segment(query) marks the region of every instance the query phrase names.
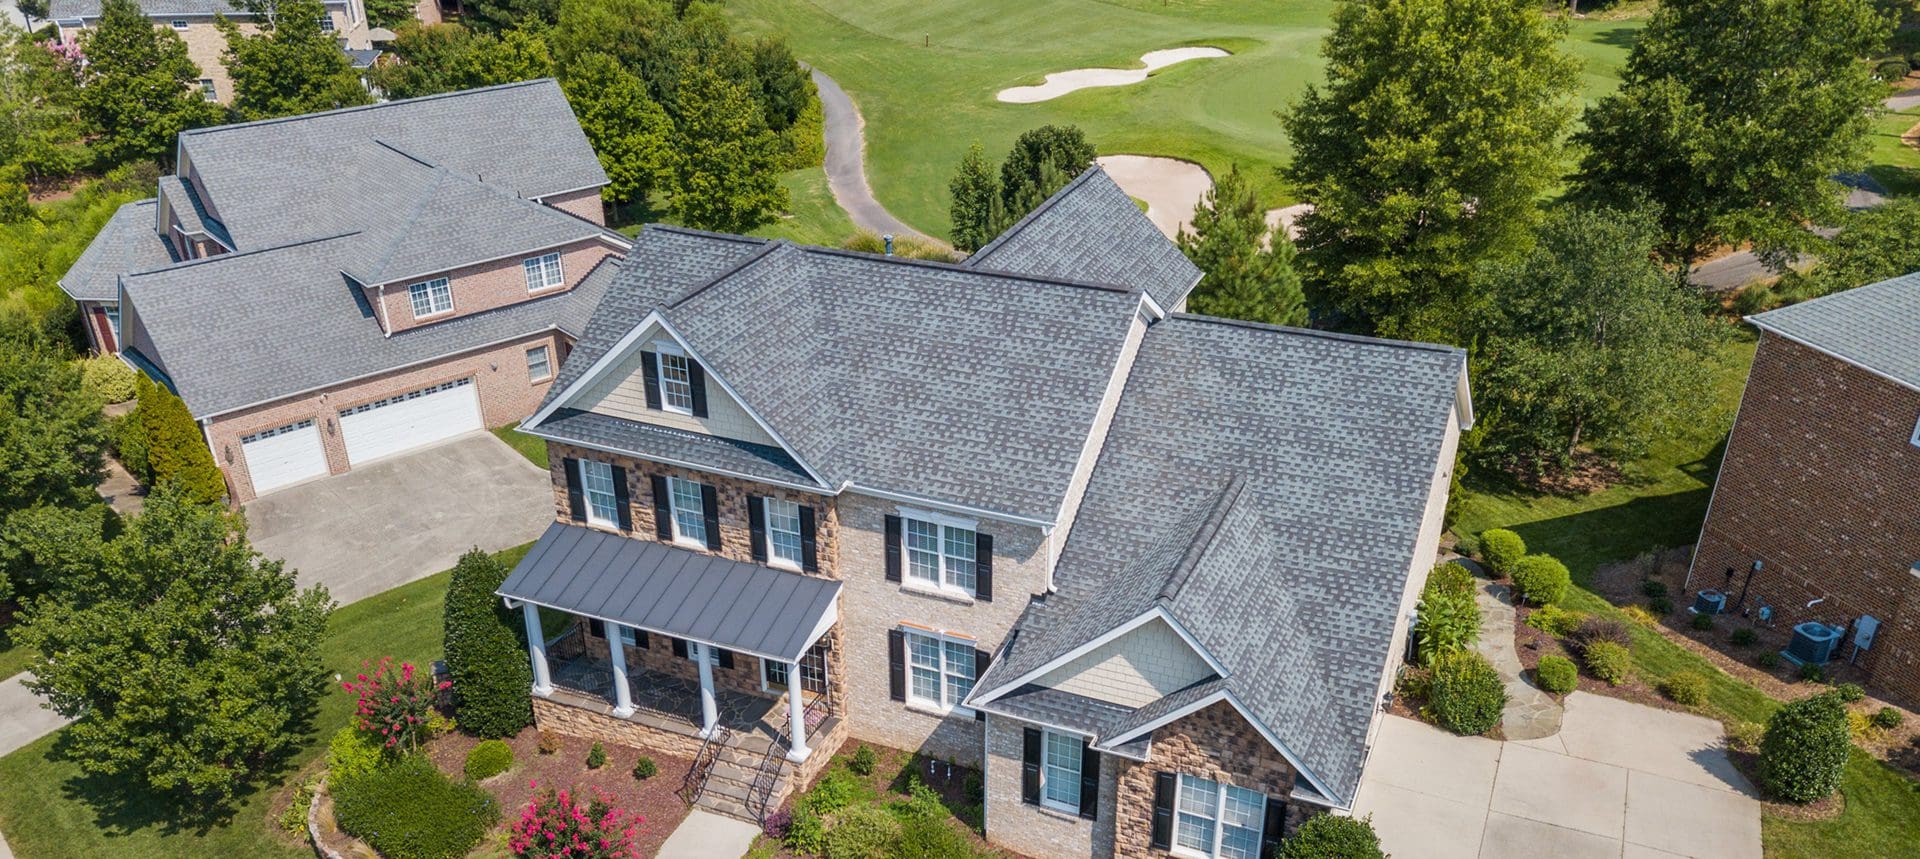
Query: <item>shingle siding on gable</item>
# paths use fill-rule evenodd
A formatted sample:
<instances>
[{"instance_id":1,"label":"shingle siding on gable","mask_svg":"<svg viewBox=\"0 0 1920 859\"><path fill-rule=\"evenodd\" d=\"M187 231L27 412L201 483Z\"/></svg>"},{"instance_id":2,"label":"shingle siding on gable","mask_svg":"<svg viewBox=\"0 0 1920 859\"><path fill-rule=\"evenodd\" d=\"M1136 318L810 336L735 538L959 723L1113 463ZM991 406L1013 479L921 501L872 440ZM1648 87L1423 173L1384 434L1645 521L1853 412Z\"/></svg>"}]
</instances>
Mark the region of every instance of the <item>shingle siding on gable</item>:
<instances>
[{"instance_id":1,"label":"shingle siding on gable","mask_svg":"<svg viewBox=\"0 0 1920 859\"><path fill-rule=\"evenodd\" d=\"M1087 653L1035 680L1037 684L1097 699L1138 708L1211 675L1213 671L1164 620L1155 619Z\"/></svg>"},{"instance_id":2,"label":"shingle siding on gable","mask_svg":"<svg viewBox=\"0 0 1920 859\"><path fill-rule=\"evenodd\" d=\"M707 417L701 418L647 407L641 352L657 350L656 343L663 340L671 341L657 327L643 335L644 345L600 380L581 392L580 398L570 404L572 408L640 422L767 445L778 444L709 373L706 385Z\"/></svg>"}]
</instances>

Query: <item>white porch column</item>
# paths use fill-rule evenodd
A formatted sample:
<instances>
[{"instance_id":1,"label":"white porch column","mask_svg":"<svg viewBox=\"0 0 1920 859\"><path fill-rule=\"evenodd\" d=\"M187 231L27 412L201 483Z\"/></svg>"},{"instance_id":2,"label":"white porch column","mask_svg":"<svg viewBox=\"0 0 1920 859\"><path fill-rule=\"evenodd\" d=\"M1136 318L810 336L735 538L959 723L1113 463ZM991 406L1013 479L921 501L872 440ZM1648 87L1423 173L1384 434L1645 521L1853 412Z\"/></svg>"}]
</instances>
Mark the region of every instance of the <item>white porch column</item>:
<instances>
[{"instance_id":1,"label":"white porch column","mask_svg":"<svg viewBox=\"0 0 1920 859\"><path fill-rule=\"evenodd\" d=\"M550 696L553 690L546 651L546 645L538 607L531 603L523 603L522 608L533 675L532 694L543 697Z\"/></svg>"},{"instance_id":2,"label":"white porch column","mask_svg":"<svg viewBox=\"0 0 1920 859\"><path fill-rule=\"evenodd\" d=\"M608 642L615 698L615 707L612 714L623 719L630 716L635 712L628 679L628 667L624 656L623 627L617 624L607 623Z\"/></svg>"},{"instance_id":3,"label":"white porch column","mask_svg":"<svg viewBox=\"0 0 1920 859\"><path fill-rule=\"evenodd\" d=\"M805 711L799 661L785 663L788 681L788 696L790 728L790 748L787 754L788 760L797 763L805 761L810 755L810 750L807 745L806 734Z\"/></svg>"},{"instance_id":4,"label":"white porch column","mask_svg":"<svg viewBox=\"0 0 1920 859\"><path fill-rule=\"evenodd\" d=\"M701 733L703 737L711 736L718 725L718 719L712 663L714 656L709 645L689 642L689 647L696 649L703 725Z\"/></svg>"}]
</instances>

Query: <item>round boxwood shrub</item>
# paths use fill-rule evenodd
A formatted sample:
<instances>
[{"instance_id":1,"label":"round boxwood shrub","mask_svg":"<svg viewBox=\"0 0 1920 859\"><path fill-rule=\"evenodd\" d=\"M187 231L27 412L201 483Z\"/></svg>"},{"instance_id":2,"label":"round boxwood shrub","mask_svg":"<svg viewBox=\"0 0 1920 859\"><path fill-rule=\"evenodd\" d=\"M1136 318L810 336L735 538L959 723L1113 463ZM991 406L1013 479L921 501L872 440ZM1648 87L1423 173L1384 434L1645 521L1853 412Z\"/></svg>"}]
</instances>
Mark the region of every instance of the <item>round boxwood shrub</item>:
<instances>
[{"instance_id":1,"label":"round boxwood shrub","mask_svg":"<svg viewBox=\"0 0 1920 859\"><path fill-rule=\"evenodd\" d=\"M825 859L881 859L894 855L902 835L901 821L881 807L869 804L851 806L838 814L826 834L824 854Z\"/></svg>"},{"instance_id":2,"label":"round boxwood shrub","mask_svg":"<svg viewBox=\"0 0 1920 859\"><path fill-rule=\"evenodd\" d=\"M1692 615L1690 622L1693 629L1698 630L1711 630L1715 624L1713 615L1705 613L1697 613Z\"/></svg>"},{"instance_id":3,"label":"round boxwood shrub","mask_svg":"<svg viewBox=\"0 0 1920 859\"><path fill-rule=\"evenodd\" d=\"M1484 531L1480 534L1480 555L1494 575L1502 577L1509 575L1514 564L1526 555L1527 548L1523 539L1516 532L1497 528Z\"/></svg>"},{"instance_id":4,"label":"round boxwood shrub","mask_svg":"<svg viewBox=\"0 0 1920 859\"><path fill-rule=\"evenodd\" d=\"M1631 655L1627 647L1612 641L1596 641L1587 647L1583 655L1583 661L1589 673L1596 678L1612 685L1617 685L1626 679L1631 665Z\"/></svg>"},{"instance_id":5,"label":"round boxwood shrub","mask_svg":"<svg viewBox=\"0 0 1920 859\"><path fill-rule=\"evenodd\" d=\"M1537 682L1543 690L1553 694L1567 694L1577 689L1578 679L1577 667L1571 659L1558 655L1546 655L1541 658L1535 670Z\"/></svg>"},{"instance_id":6,"label":"round boxwood shrub","mask_svg":"<svg viewBox=\"0 0 1920 859\"><path fill-rule=\"evenodd\" d=\"M1385 856L1369 817L1360 819L1324 814L1315 815L1303 823L1294 834L1283 842L1277 853L1278 859L1381 859Z\"/></svg>"},{"instance_id":7,"label":"round boxwood shrub","mask_svg":"<svg viewBox=\"0 0 1920 859\"><path fill-rule=\"evenodd\" d=\"M496 801L484 789L450 780L422 755L410 755L387 767L344 780L333 786L335 815L342 830L367 842L387 859L455 859L466 855L498 821L500 812Z\"/></svg>"},{"instance_id":8,"label":"round boxwood shrub","mask_svg":"<svg viewBox=\"0 0 1920 859\"><path fill-rule=\"evenodd\" d=\"M1762 785L1771 795L1784 800L1803 803L1825 798L1837 789L1850 750L1850 735L1844 702L1832 694L1820 694L1785 704L1770 717L1760 745L1758 772Z\"/></svg>"},{"instance_id":9,"label":"round boxwood shrub","mask_svg":"<svg viewBox=\"0 0 1920 859\"><path fill-rule=\"evenodd\" d=\"M1730 641L1733 645L1741 647L1751 646L1757 642L1757 634L1753 628L1741 627L1733 630L1730 636Z\"/></svg>"},{"instance_id":10,"label":"round boxwood shrub","mask_svg":"<svg viewBox=\"0 0 1920 859\"><path fill-rule=\"evenodd\" d=\"M1675 673L1661 682L1660 691L1673 702L1686 706L1698 706L1705 703L1708 691L1708 681L1704 676L1693 672L1683 671Z\"/></svg>"},{"instance_id":11,"label":"round boxwood shrub","mask_svg":"<svg viewBox=\"0 0 1920 859\"><path fill-rule=\"evenodd\" d=\"M475 746L467 755L463 770L467 777L476 781L481 781L504 772L511 768L514 762L512 750L503 740L485 740Z\"/></svg>"},{"instance_id":12,"label":"round boxwood shrub","mask_svg":"<svg viewBox=\"0 0 1920 859\"><path fill-rule=\"evenodd\" d=\"M461 557L452 572L444 607L445 657L450 674L459 727L481 738L508 738L532 722L531 700L528 693L532 680L523 621L517 613L508 611L496 593L509 571L489 554L474 548Z\"/></svg>"},{"instance_id":13,"label":"round boxwood shrub","mask_svg":"<svg viewBox=\"0 0 1920 859\"><path fill-rule=\"evenodd\" d=\"M1513 565L1511 575L1515 591L1519 597L1532 604L1542 606L1558 602L1565 594L1570 584L1570 575L1565 565L1551 556L1534 554L1523 557Z\"/></svg>"},{"instance_id":14,"label":"round boxwood shrub","mask_svg":"<svg viewBox=\"0 0 1920 859\"><path fill-rule=\"evenodd\" d=\"M1436 720L1441 726L1462 735L1481 735L1498 725L1507 699L1499 674L1484 657L1474 652L1460 652L1443 657L1434 664L1428 696L1428 705Z\"/></svg>"},{"instance_id":15,"label":"round boxwood shrub","mask_svg":"<svg viewBox=\"0 0 1920 859\"><path fill-rule=\"evenodd\" d=\"M387 762L387 753L381 741L353 725L339 729L330 739L327 755L328 770L335 782L363 775L378 768Z\"/></svg>"}]
</instances>

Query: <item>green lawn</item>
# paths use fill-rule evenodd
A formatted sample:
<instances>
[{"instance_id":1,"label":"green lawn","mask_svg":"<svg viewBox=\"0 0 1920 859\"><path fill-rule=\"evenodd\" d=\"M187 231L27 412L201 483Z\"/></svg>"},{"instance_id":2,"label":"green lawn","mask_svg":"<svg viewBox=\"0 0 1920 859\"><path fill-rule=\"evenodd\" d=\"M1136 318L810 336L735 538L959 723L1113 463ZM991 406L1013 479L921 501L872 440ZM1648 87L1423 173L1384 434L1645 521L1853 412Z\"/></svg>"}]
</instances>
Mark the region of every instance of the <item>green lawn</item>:
<instances>
[{"instance_id":1,"label":"green lawn","mask_svg":"<svg viewBox=\"0 0 1920 859\"><path fill-rule=\"evenodd\" d=\"M751 235L769 238L784 238L797 243L836 247L856 232L856 227L835 201L829 188L824 168L816 167L786 173L781 178L781 184L788 190L790 201L788 215L771 224L752 231Z\"/></svg>"},{"instance_id":2,"label":"green lawn","mask_svg":"<svg viewBox=\"0 0 1920 859\"><path fill-rule=\"evenodd\" d=\"M547 440L517 431L519 423L516 422L511 424L491 430L497 437L523 455L533 463L543 469L550 468Z\"/></svg>"},{"instance_id":3,"label":"green lawn","mask_svg":"<svg viewBox=\"0 0 1920 859\"><path fill-rule=\"evenodd\" d=\"M1905 143L1901 136L1920 122L1920 107L1897 113L1888 113L1876 118L1871 136L1866 172L1894 194L1909 195L1920 193L1920 150Z\"/></svg>"},{"instance_id":4,"label":"green lawn","mask_svg":"<svg viewBox=\"0 0 1920 859\"><path fill-rule=\"evenodd\" d=\"M93 802L100 786L83 777L77 766L52 754L58 734L40 740L0 760L0 826L14 852L21 857L91 856L142 857L311 857L312 850L285 843L272 835L268 809L279 780L246 796L230 819L203 831L173 829L156 806L141 803L109 804ZM321 651L327 668L349 677L366 661L389 655L424 666L442 653L442 605L450 574L445 572L341 608L333 614ZM337 686L330 686L320 705L316 720L292 766L295 770L323 752L325 738L347 723L355 700ZM514 564L527 552L530 544L498 553L503 563Z\"/></svg>"},{"instance_id":5,"label":"green lawn","mask_svg":"<svg viewBox=\"0 0 1920 859\"><path fill-rule=\"evenodd\" d=\"M1319 45L1327 30L1332 0L736 0L726 6L747 32L784 34L798 57L832 75L856 100L866 121L867 169L876 195L893 213L927 233L944 236L948 229L946 184L968 145L978 138L997 158L1022 130L1048 123L1074 123L1085 129L1100 152L1162 155L1194 160L1216 173L1238 162L1260 183L1271 205L1280 205L1285 193L1271 170L1288 156L1289 146L1273 113L1320 75ZM1234 53L1229 58L1196 60L1169 67L1139 85L1084 90L1038 104L1012 105L993 99L1001 88L1040 82L1047 73L1091 66L1138 67L1141 53L1194 43L1216 46ZM1584 83L1588 97L1609 91L1640 21L1573 21L1568 48L1587 62Z\"/></svg>"},{"instance_id":6,"label":"green lawn","mask_svg":"<svg viewBox=\"0 0 1920 859\"><path fill-rule=\"evenodd\" d=\"M0 628L0 681L9 678L28 668L33 660L32 652L27 648L16 646L13 642L8 628Z\"/></svg>"}]
</instances>

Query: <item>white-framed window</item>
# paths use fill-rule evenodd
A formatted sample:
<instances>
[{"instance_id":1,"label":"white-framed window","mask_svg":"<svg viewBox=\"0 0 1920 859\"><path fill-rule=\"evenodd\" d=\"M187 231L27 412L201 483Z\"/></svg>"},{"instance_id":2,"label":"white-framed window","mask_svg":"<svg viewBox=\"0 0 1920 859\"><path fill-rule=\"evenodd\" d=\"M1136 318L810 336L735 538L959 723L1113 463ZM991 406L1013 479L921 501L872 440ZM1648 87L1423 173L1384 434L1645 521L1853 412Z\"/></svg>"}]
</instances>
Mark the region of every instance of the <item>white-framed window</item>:
<instances>
[{"instance_id":1,"label":"white-framed window","mask_svg":"<svg viewBox=\"0 0 1920 859\"><path fill-rule=\"evenodd\" d=\"M526 353L529 377L531 382L540 382L551 378L552 372L549 347L545 344L529 348Z\"/></svg>"},{"instance_id":2,"label":"white-framed window","mask_svg":"<svg viewBox=\"0 0 1920 859\"><path fill-rule=\"evenodd\" d=\"M669 497L674 538L678 541L698 544L703 547L707 544L707 534L704 510L704 493L702 485L694 481L669 476Z\"/></svg>"},{"instance_id":3,"label":"white-framed window","mask_svg":"<svg viewBox=\"0 0 1920 859\"><path fill-rule=\"evenodd\" d=\"M786 688L788 684L788 667L786 663L762 658L760 661L762 672L762 689L766 691L775 691Z\"/></svg>"},{"instance_id":4,"label":"white-framed window","mask_svg":"<svg viewBox=\"0 0 1920 859\"><path fill-rule=\"evenodd\" d=\"M1178 787L1175 812L1174 853L1186 856L1226 859L1256 859L1259 854L1265 815L1265 797L1257 792L1184 774L1178 776Z\"/></svg>"},{"instance_id":5,"label":"white-framed window","mask_svg":"<svg viewBox=\"0 0 1920 859\"><path fill-rule=\"evenodd\" d=\"M800 568L803 564L803 559L800 508L797 502L768 497L764 501L764 505L768 559L774 563Z\"/></svg>"},{"instance_id":6,"label":"white-framed window","mask_svg":"<svg viewBox=\"0 0 1920 859\"><path fill-rule=\"evenodd\" d=\"M321 15L318 22L320 31L328 33L334 32L335 28L334 23L330 15Z\"/></svg>"},{"instance_id":7,"label":"white-framed window","mask_svg":"<svg viewBox=\"0 0 1920 859\"><path fill-rule=\"evenodd\" d=\"M181 31L187 30L189 26L189 22L184 19L174 19L169 22L172 30Z\"/></svg>"},{"instance_id":8,"label":"white-framed window","mask_svg":"<svg viewBox=\"0 0 1920 859\"><path fill-rule=\"evenodd\" d=\"M974 640L908 628L904 630L909 674L907 696L909 702L924 707L945 711L958 708L975 683Z\"/></svg>"},{"instance_id":9,"label":"white-framed window","mask_svg":"<svg viewBox=\"0 0 1920 859\"><path fill-rule=\"evenodd\" d=\"M103 305L103 310L107 320L116 350L120 349L121 339L121 315L119 303Z\"/></svg>"},{"instance_id":10,"label":"white-framed window","mask_svg":"<svg viewBox=\"0 0 1920 859\"><path fill-rule=\"evenodd\" d=\"M1045 730L1043 734L1041 770L1041 798L1043 806L1070 813L1079 814L1081 804L1082 740L1077 736Z\"/></svg>"},{"instance_id":11,"label":"white-framed window","mask_svg":"<svg viewBox=\"0 0 1920 859\"><path fill-rule=\"evenodd\" d=\"M198 84L203 100L210 102L217 101L217 93L215 83L213 79L199 79Z\"/></svg>"},{"instance_id":12,"label":"white-framed window","mask_svg":"<svg viewBox=\"0 0 1920 859\"><path fill-rule=\"evenodd\" d=\"M1917 420L1912 434L1910 437L1910 444L1920 448L1920 420ZM117 322L116 325L116 341L118 336L117 331Z\"/></svg>"},{"instance_id":13,"label":"white-framed window","mask_svg":"<svg viewBox=\"0 0 1920 859\"><path fill-rule=\"evenodd\" d=\"M586 505L586 513L589 524L607 527L618 527L619 513L612 467L609 463L580 458L579 463L581 484Z\"/></svg>"},{"instance_id":14,"label":"white-framed window","mask_svg":"<svg viewBox=\"0 0 1920 859\"><path fill-rule=\"evenodd\" d=\"M685 640L686 658L690 661L698 662L704 656L708 663L716 666L720 664L719 653L717 649L692 640Z\"/></svg>"},{"instance_id":15,"label":"white-framed window","mask_svg":"<svg viewBox=\"0 0 1920 859\"><path fill-rule=\"evenodd\" d=\"M680 352L662 350L657 353L658 381L664 410L691 415L693 410L692 382L688 356Z\"/></svg>"},{"instance_id":16,"label":"white-framed window","mask_svg":"<svg viewBox=\"0 0 1920 859\"><path fill-rule=\"evenodd\" d=\"M969 523L935 521L932 517L903 514L903 546L906 556L906 569L909 580L927 586L958 591L971 596L976 592L977 581L976 560L977 535Z\"/></svg>"},{"instance_id":17,"label":"white-framed window","mask_svg":"<svg viewBox=\"0 0 1920 859\"><path fill-rule=\"evenodd\" d=\"M409 285L409 294L414 317L420 318L448 312L453 309L449 280L444 277Z\"/></svg>"},{"instance_id":18,"label":"white-framed window","mask_svg":"<svg viewBox=\"0 0 1920 859\"><path fill-rule=\"evenodd\" d=\"M523 260L528 292L534 292L558 287L564 284L560 254L555 252Z\"/></svg>"}]
</instances>

